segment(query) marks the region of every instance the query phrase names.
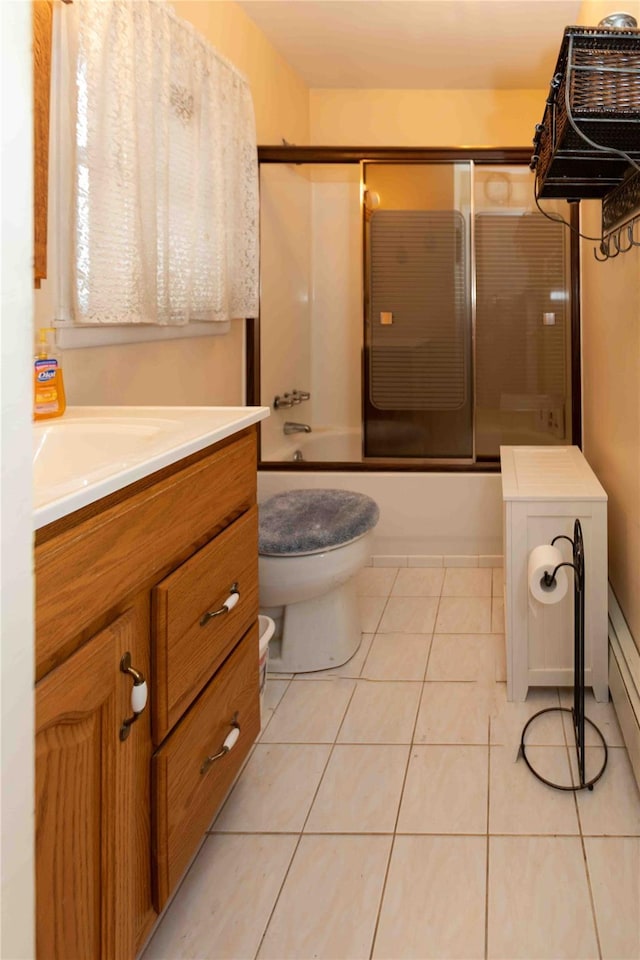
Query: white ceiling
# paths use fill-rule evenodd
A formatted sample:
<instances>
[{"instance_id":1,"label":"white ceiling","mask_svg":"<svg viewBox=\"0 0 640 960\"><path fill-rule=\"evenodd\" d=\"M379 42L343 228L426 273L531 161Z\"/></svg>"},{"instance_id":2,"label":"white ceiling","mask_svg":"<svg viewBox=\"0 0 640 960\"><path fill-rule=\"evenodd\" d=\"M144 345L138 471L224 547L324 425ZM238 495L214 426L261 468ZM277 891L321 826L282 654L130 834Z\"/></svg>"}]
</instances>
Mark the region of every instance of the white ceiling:
<instances>
[{"instance_id":1,"label":"white ceiling","mask_svg":"<svg viewBox=\"0 0 640 960\"><path fill-rule=\"evenodd\" d=\"M491 89L547 88L552 75L565 26L576 24L581 0L238 0L241 6L310 88Z\"/></svg>"}]
</instances>

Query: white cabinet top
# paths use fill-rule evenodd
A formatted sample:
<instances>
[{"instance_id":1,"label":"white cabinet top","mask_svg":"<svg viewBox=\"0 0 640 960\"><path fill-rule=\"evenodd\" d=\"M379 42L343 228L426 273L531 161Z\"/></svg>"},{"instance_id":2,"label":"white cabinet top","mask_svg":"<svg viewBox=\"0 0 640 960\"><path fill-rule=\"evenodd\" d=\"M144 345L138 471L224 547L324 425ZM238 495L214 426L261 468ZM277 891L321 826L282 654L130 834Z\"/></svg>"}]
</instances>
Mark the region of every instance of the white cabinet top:
<instances>
[{"instance_id":1,"label":"white cabinet top","mask_svg":"<svg viewBox=\"0 0 640 960\"><path fill-rule=\"evenodd\" d=\"M577 446L500 446L503 500L607 500L607 494L581 452Z\"/></svg>"},{"instance_id":2,"label":"white cabinet top","mask_svg":"<svg viewBox=\"0 0 640 960\"><path fill-rule=\"evenodd\" d=\"M39 528L238 432L270 415L268 407L110 407L69 407L61 418L36 422L33 427L34 528Z\"/></svg>"}]
</instances>

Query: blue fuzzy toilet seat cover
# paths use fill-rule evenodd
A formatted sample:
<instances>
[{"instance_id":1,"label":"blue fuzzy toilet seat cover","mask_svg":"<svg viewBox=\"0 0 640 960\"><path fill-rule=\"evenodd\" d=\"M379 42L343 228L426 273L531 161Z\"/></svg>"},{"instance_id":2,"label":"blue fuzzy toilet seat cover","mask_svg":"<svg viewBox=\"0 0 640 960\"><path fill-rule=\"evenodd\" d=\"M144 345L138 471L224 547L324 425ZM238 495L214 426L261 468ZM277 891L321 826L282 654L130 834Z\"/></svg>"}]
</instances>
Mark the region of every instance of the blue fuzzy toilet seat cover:
<instances>
[{"instance_id":1,"label":"blue fuzzy toilet seat cover","mask_svg":"<svg viewBox=\"0 0 640 960\"><path fill-rule=\"evenodd\" d=\"M334 489L305 489L276 494L259 505L259 554L267 556L296 556L315 553L340 547L361 537L375 526L379 518L379 507L373 499L364 494Z\"/></svg>"}]
</instances>

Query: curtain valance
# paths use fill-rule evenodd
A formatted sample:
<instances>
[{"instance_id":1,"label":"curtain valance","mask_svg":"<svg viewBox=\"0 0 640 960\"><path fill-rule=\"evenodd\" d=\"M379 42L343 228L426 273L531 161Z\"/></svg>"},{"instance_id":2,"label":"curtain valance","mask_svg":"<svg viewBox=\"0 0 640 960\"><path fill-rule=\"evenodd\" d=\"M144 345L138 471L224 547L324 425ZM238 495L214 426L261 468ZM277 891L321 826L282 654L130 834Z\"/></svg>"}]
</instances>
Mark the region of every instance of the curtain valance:
<instances>
[{"instance_id":1,"label":"curtain valance","mask_svg":"<svg viewBox=\"0 0 640 960\"><path fill-rule=\"evenodd\" d=\"M255 315L258 307L258 201L257 156L253 107L248 81L192 28L158 0L79 0L57 11L57 38L54 68L58 120L56 160L60 318L83 324L184 324L197 321L221 321Z\"/></svg>"}]
</instances>

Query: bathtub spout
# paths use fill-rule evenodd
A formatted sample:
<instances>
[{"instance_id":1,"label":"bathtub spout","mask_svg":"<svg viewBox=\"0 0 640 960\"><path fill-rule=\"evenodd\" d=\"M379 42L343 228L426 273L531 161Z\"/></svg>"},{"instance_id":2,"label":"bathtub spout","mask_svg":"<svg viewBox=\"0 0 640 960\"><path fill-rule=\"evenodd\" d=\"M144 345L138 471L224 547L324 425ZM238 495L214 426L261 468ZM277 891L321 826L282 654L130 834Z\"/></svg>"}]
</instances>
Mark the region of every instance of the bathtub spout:
<instances>
[{"instance_id":1,"label":"bathtub spout","mask_svg":"<svg viewBox=\"0 0 640 960\"><path fill-rule=\"evenodd\" d=\"M292 422L285 422L283 427L283 431L285 435L289 435L302 432L307 433L311 433L311 426L307 424Z\"/></svg>"}]
</instances>

